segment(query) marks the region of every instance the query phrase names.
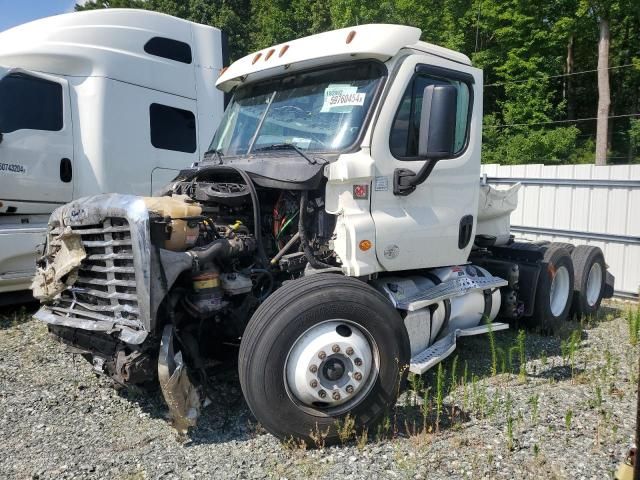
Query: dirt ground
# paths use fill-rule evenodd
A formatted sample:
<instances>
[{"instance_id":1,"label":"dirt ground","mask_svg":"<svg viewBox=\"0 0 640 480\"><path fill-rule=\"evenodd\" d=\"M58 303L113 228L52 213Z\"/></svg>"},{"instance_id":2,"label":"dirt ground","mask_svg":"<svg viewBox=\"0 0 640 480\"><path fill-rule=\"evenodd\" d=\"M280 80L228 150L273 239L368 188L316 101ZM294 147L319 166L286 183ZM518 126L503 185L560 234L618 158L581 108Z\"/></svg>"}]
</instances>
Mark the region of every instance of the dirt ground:
<instances>
[{"instance_id":1,"label":"dirt ground","mask_svg":"<svg viewBox=\"0 0 640 480\"><path fill-rule=\"evenodd\" d=\"M0 478L120 478L124 479L165 478L346 478L350 479L399 478L549 478L594 479L611 478L634 436L639 350L623 308L607 308L600 318L582 324L570 323L553 337L515 329L495 333L493 343L488 336L464 338L455 355L423 377L412 378L396 407L375 432L355 433L346 421L341 427L344 439L342 446L323 448L320 435L317 448L305 448L292 442L280 443L256 424L243 400L234 366L222 370L213 380L215 397L187 438L179 438L166 420L166 408L158 392L115 390L109 380L95 376L89 364L49 338L45 324L29 319L33 308L0 310Z\"/></svg>"}]
</instances>

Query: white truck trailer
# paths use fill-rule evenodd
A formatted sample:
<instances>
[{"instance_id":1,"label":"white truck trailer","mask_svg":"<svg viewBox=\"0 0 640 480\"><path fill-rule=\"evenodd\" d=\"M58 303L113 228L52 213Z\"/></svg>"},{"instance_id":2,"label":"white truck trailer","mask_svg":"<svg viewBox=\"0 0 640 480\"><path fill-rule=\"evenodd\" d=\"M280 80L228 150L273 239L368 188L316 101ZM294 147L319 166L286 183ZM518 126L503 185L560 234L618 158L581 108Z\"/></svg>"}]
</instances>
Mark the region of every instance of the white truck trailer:
<instances>
[{"instance_id":1,"label":"white truck trailer","mask_svg":"<svg viewBox=\"0 0 640 480\"><path fill-rule=\"evenodd\" d=\"M365 25L319 34L268 48L234 62L216 81L219 88L234 95L202 163L179 174L158 197L107 194L76 200L55 210L49 222L48 243L34 285L34 293L44 304L34 317L47 323L53 336L81 351L97 370L124 384L158 380L178 427L192 426L207 395L207 366L239 343L239 378L246 401L259 422L276 437L309 440L313 431L328 432L327 442L337 441L336 421L352 414L359 429L372 425L395 401L405 369L421 374L454 351L457 337L506 328L516 318L550 330L572 315L592 315L614 286L599 248L516 241L509 232L509 214L516 204L515 190L498 191L480 183L483 74L464 55L420 41L419 29L395 25Z\"/></svg>"},{"instance_id":2,"label":"white truck trailer","mask_svg":"<svg viewBox=\"0 0 640 480\"><path fill-rule=\"evenodd\" d=\"M53 209L76 198L107 192L149 195L172 179L179 170L199 160L207 149L211 132L218 124L223 112L223 93L214 87L222 65L226 47L220 30L162 14L140 10L109 9L55 16L28 23L0 33L0 293L28 289L35 270L36 246L44 242L47 221Z\"/></svg>"}]
</instances>

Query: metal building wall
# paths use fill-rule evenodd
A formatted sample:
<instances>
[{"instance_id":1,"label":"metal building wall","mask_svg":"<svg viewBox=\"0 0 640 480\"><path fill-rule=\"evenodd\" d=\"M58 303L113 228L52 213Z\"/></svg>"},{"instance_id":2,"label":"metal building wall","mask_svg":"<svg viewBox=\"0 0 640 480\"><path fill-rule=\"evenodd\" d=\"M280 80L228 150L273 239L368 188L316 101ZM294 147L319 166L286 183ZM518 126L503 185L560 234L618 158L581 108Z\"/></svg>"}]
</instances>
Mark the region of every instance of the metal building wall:
<instances>
[{"instance_id":1,"label":"metal building wall","mask_svg":"<svg viewBox=\"0 0 640 480\"><path fill-rule=\"evenodd\" d=\"M482 173L487 175L489 183L496 186L522 183L518 207L511 216L512 231L518 236L534 240L541 239L599 246L604 251L606 260L616 278L616 291L620 296L637 298L640 287L640 165L622 165L610 166L576 165L546 166L537 164L505 166L494 164L482 165Z\"/></svg>"}]
</instances>

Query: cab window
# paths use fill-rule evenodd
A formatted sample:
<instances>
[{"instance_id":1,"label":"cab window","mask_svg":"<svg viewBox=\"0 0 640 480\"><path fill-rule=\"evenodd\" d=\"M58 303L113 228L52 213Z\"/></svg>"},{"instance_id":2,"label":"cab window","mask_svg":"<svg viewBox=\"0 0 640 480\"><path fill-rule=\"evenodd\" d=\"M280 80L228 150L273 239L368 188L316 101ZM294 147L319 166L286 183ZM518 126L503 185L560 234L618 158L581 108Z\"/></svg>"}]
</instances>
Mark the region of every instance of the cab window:
<instances>
[{"instance_id":1,"label":"cab window","mask_svg":"<svg viewBox=\"0 0 640 480\"><path fill-rule=\"evenodd\" d=\"M150 128L151 142L153 146L159 149L169 150L188 153L194 153L197 149L196 126L196 120L193 112L186 110L161 104L153 103L150 107L149 113L150 117Z\"/></svg>"},{"instance_id":2,"label":"cab window","mask_svg":"<svg viewBox=\"0 0 640 480\"><path fill-rule=\"evenodd\" d=\"M417 74L412 80L404 94L394 120L390 134L390 149L393 156L399 159L408 158L406 159L418 157L419 132L423 94L426 87L432 85L454 85L458 92L457 99L456 128L454 142L454 151L456 156L464 150L467 141L469 126L469 118L471 111L470 86L464 81L444 76L425 74Z\"/></svg>"},{"instance_id":3,"label":"cab window","mask_svg":"<svg viewBox=\"0 0 640 480\"><path fill-rule=\"evenodd\" d=\"M12 73L0 79L0 133L9 133L23 129L50 131L60 131L63 127L63 101L62 86L58 83L20 73Z\"/></svg>"}]
</instances>

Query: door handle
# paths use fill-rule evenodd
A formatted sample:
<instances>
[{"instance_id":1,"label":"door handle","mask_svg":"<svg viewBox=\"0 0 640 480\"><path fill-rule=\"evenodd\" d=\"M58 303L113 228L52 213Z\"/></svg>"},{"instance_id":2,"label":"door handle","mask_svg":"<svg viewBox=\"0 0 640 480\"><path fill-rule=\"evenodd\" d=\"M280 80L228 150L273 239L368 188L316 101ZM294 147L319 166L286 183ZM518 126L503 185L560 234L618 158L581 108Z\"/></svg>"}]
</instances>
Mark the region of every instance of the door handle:
<instances>
[{"instance_id":1,"label":"door handle","mask_svg":"<svg viewBox=\"0 0 640 480\"><path fill-rule=\"evenodd\" d=\"M70 159L66 158L62 158L60 162L60 180L65 183L71 182L72 178L72 164Z\"/></svg>"}]
</instances>

